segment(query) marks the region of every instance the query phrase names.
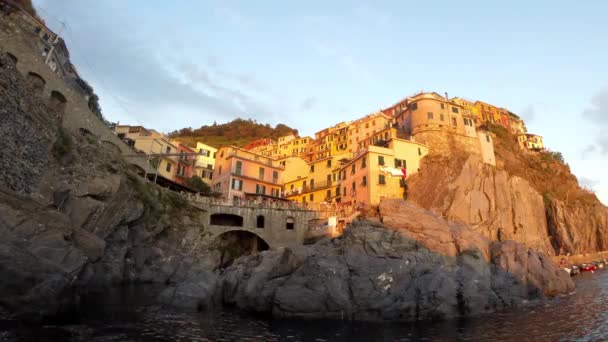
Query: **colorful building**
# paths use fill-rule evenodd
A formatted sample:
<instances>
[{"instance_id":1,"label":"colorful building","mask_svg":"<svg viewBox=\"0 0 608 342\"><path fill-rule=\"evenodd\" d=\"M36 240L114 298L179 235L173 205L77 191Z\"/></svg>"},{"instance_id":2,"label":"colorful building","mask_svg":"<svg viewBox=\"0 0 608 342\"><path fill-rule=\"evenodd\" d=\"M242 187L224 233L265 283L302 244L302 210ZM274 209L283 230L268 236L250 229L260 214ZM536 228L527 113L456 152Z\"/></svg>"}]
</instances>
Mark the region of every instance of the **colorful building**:
<instances>
[{"instance_id":1,"label":"colorful building","mask_svg":"<svg viewBox=\"0 0 608 342\"><path fill-rule=\"evenodd\" d=\"M374 135L378 132L384 130L393 126L393 117L390 116L382 112L377 112L379 113L372 114L350 123L348 129L348 137L347 150L352 153L356 152L360 143Z\"/></svg>"},{"instance_id":2,"label":"colorful building","mask_svg":"<svg viewBox=\"0 0 608 342\"><path fill-rule=\"evenodd\" d=\"M222 194L222 198L229 199L239 198L243 199L247 198L280 199L281 195L282 174L284 171L284 166L272 158L237 147L232 146L219 149L216 155L213 190Z\"/></svg>"},{"instance_id":3,"label":"colorful building","mask_svg":"<svg viewBox=\"0 0 608 342\"><path fill-rule=\"evenodd\" d=\"M179 153L177 167L176 165L175 176L174 181L182 185L186 186L186 180L191 178L195 174L194 171L196 160L198 156L196 150L185 145L177 141L171 141L177 148L177 152Z\"/></svg>"},{"instance_id":4,"label":"colorful building","mask_svg":"<svg viewBox=\"0 0 608 342\"><path fill-rule=\"evenodd\" d=\"M518 142L521 148L524 149L536 151L543 150L544 148L544 144L543 139L541 136L533 134L523 134L518 136Z\"/></svg>"},{"instance_id":5,"label":"colorful building","mask_svg":"<svg viewBox=\"0 0 608 342\"><path fill-rule=\"evenodd\" d=\"M466 126L475 128L475 116L469 113L465 113L464 106L449 100L445 97L434 92L432 93L421 93L407 98L407 109L398 114L395 119L397 127L408 136L414 135L417 133L432 130L443 130L458 133L465 135L468 131Z\"/></svg>"},{"instance_id":6,"label":"colorful building","mask_svg":"<svg viewBox=\"0 0 608 342\"><path fill-rule=\"evenodd\" d=\"M422 144L393 137L382 146L371 145L361 151L353 158L342 165L338 171L340 200L342 204L353 205L359 204L378 205L382 199L395 198L405 198L405 183L408 176L418 172L421 159L428 154L428 147Z\"/></svg>"},{"instance_id":7,"label":"colorful building","mask_svg":"<svg viewBox=\"0 0 608 342\"><path fill-rule=\"evenodd\" d=\"M208 145L204 144L198 141L195 149L198 154L195 165L194 170L195 174L203 179L203 181L210 185L212 184L215 161L217 149Z\"/></svg>"},{"instance_id":8,"label":"colorful building","mask_svg":"<svg viewBox=\"0 0 608 342\"><path fill-rule=\"evenodd\" d=\"M148 159L153 168L158 171L158 175L163 177L168 180L175 181L175 174L177 170L178 160L178 155L179 151L177 146L170 141L168 137L163 134L151 129L147 129L142 126L132 126L124 125L115 127L116 135L136 151L148 155Z\"/></svg>"},{"instance_id":9,"label":"colorful building","mask_svg":"<svg viewBox=\"0 0 608 342\"><path fill-rule=\"evenodd\" d=\"M523 120L518 116L513 113L509 112L509 127L511 131L511 133L519 136L520 135L527 133L527 129Z\"/></svg>"}]
</instances>

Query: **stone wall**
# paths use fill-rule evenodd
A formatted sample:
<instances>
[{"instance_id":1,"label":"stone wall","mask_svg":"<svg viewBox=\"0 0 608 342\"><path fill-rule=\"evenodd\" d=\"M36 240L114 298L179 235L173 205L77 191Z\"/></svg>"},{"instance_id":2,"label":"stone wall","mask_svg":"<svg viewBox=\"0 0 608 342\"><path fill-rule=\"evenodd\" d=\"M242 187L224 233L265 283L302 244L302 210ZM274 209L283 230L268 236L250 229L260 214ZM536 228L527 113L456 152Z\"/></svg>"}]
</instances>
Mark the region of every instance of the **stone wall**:
<instances>
[{"instance_id":1,"label":"stone wall","mask_svg":"<svg viewBox=\"0 0 608 342\"><path fill-rule=\"evenodd\" d=\"M304 241L309 226L309 222L318 219L318 213L313 211L303 210L240 207L219 205L207 205L199 204L198 207L202 206L207 212L206 216L209 224L210 231L217 235L230 231L235 231L242 230L249 231L257 235L265 241L273 249L281 247L301 245ZM211 221L211 216L215 214L227 214L236 215L242 218L242 226L236 226L213 225ZM257 220L258 216L264 216L264 228L257 228ZM288 218L293 219L293 229L287 229Z\"/></svg>"},{"instance_id":2,"label":"stone wall","mask_svg":"<svg viewBox=\"0 0 608 342\"><path fill-rule=\"evenodd\" d=\"M474 137L470 137L459 133L446 131L441 129L416 130L413 136L416 142L419 142L429 146L430 153L435 154L450 154L456 151L462 151L479 156L481 156L481 150L478 139Z\"/></svg>"},{"instance_id":3,"label":"stone wall","mask_svg":"<svg viewBox=\"0 0 608 342\"><path fill-rule=\"evenodd\" d=\"M16 67L24 77L32 75L43 80L43 87L38 90L39 96L46 100L47 104L56 105L58 97L65 100L64 108L57 109L57 116L61 118L63 127L76 134L80 134L83 129L93 134L107 144L113 144L125 156L129 156L127 160L143 169L147 167L149 173L154 173L153 169L147 166L145 156L139 157L132 156L136 153L117 137L89 108L86 96L73 80L62 78L50 69L44 62L45 57L40 54L36 45L38 37L31 32L24 32L22 27L16 22L21 19L15 15L11 17L0 17L0 45L4 51L3 54L9 54L17 59Z\"/></svg>"},{"instance_id":4,"label":"stone wall","mask_svg":"<svg viewBox=\"0 0 608 342\"><path fill-rule=\"evenodd\" d=\"M48 162L49 151L55 140L56 131L52 128L54 125L45 114L46 109L35 101L19 100L20 98L35 96L32 92L27 92L27 89L31 89L16 71L13 61L0 48L0 138L0 182L0 186L19 192L31 192L38 182Z\"/></svg>"}]
</instances>

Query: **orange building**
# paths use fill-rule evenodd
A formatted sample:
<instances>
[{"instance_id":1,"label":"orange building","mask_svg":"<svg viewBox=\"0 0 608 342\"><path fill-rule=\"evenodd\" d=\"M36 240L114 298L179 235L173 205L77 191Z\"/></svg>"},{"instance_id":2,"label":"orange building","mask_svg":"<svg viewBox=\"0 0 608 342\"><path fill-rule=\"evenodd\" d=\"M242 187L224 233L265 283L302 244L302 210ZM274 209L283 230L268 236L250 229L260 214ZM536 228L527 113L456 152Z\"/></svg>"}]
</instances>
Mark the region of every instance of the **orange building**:
<instances>
[{"instance_id":1,"label":"orange building","mask_svg":"<svg viewBox=\"0 0 608 342\"><path fill-rule=\"evenodd\" d=\"M351 122L348 128L348 137L347 150L352 153L356 152L363 141L367 140L378 132L384 130L393 126L393 118L390 116L382 112L378 112L364 117L355 121Z\"/></svg>"},{"instance_id":2,"label":"orange building","mask_svg":"<svg viewBox=\"0 0 608 342\"><path fill-rule=\"evenodd\" d=\"M226 199L256 197L280 199L281 195L282 174L285 168L278 161L260 154L251 152L241 148L231 146L222 148L218 151L216 155L214 179L214 190L222 194L222 197Z\"/></svg>"},{"instance_id":3,"label":"orange building","mask_svg":"<svg viewBox=\"0 0 608 342\"><path fill-rule=\"evenodd\" d=\"M407 98L407 109L398 114L395 119L399 129L407 135L413 135L420 132L440 129L460 133L465 135L473 129L475 125L475 116L469 113L465 113L464 107L457 103L449 100L445 97L434 92L432 93L421 93Z\"/></svg>"}]
</instances>

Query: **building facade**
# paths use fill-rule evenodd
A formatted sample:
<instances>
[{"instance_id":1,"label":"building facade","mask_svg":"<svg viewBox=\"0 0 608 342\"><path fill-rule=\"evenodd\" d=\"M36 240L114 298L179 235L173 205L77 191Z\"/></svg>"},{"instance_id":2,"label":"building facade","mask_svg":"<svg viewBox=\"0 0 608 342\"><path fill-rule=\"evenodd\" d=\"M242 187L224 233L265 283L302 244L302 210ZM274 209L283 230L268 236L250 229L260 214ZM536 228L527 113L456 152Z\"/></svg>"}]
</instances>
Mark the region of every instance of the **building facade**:
<instances>
[{"instance_id":1,"label":"building facade","mask_svg":"<svg viewBox=\"0 0 608 342\"><path fill-rule=\"evenodd\" d=\"M544 144L543 139L541 136L533 134L523 134L518 136L518 142L520 146L520 148L529 150L538 151L543 150L544 148Z\"/></svg>"},{"instance_id":2,"label":"building facade","mask_svg":"<svg viewBox=\"0 0 608 342\"><path fill-rule=\"evenodd\" d=\"M417 173L419 169L421 159L428 154L428 147L415 142L394 138L386 142L383 147L372 145L360 151L358 155L342 165L338 173L341 203L353 205L359 204L370 205L378 205L381 200L391 198L404 198L406 180L409 175Z\"/></svg>"},{"instance_id":3,"label":"building facade","mask_svg":"<svg viewBox=\"0 0 608 342\"><path fill-rule=\"evenodd\" d=\"M232 146L219 149L216 155L213 190L220 193L224 199L241 199L250 198L273 199L281 199L282 195L281 193L282 175L284 168L280 163L272 158L237 147Z\"/></svg>"}]
</instances>

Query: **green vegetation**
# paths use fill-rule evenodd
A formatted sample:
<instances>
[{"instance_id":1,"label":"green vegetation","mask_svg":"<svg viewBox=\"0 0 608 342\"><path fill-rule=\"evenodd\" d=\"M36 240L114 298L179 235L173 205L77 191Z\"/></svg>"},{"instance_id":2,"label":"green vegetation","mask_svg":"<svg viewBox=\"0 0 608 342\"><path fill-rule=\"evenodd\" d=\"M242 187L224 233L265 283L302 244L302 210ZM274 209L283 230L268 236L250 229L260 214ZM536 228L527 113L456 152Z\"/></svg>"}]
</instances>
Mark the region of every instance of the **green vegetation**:
<instances>
[{"instance_id":1,"label":"green vegetation","mask_svg":"<svg viewBox=\"0 0 608 342\"><path fill-rule=\"evenodd\" d=\"M212 192L212 191L211 187L202 180L199 176L193 175L191 178L186 180L185 183L187 187L200 193L201 195L206 196L211 196Z\"/></svg>"},{"instance_id":2,"label":"green vegetation","mask_svg":"<svg viewBox=\"0 0 608 342\"><path fill-rule=\"evenodd\" d=\"M60 160L72 151L74 144L72 137L70 135L64 128L60 127L57 133L57 137L52 147L52 153L56 159Z\"/></svg>"},{"instance_id":3,"label":"green vegetation","mask_svg":"<svg viewBox=\"0 0 608 342\"><path fill-rule=\"evenodd\" d=\"M283 124L277 124L274 128L268 124L257 123L255 120L249 119L247 120L238 118L230 122L223 124L219 124L215 123L210 126L206 125L197 129L185 128L172 132L169 136L191 146L195 146L197 142L201 142L216 148L224 146L233 145L241 147L253 141L264 138L269 138L276 139L281 136L292 134L298 134L298 131Z\"/></svg>"},{"instance_id":4,"label":"green vegetation","mask_svg":"<svg viewBox=\"0 0 608 342\"><path fill-rule=\"evenodd\" d=\"M540 156L543 161L556 161L565 164L565 162L562 154L563 153L555 151L548 150L541 152L540 151Z\"/></svg>"}]
</instances>

